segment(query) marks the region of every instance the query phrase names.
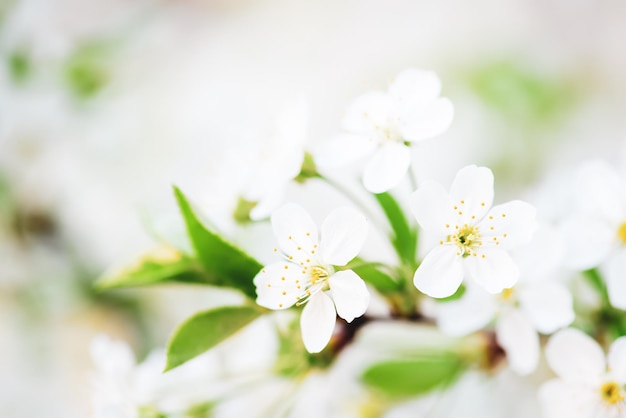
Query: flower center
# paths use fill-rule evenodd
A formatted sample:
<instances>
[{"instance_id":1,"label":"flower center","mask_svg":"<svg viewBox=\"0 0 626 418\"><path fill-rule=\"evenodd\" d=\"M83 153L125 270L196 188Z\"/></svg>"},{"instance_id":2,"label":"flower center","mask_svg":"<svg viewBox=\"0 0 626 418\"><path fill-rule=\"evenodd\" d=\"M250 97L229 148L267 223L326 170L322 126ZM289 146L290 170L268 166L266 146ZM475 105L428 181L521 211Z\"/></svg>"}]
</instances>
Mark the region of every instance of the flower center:
<instances>
[{"instance_id":1,"label":"flower center","mask_svg":"<svg viewBox=\"0 0 626 418\"><path fill-rule=\"evenodd\" d=\"M514 293L514 289L512 288L506 288L501 292L500 296L502 300L506 301L510 301L513 297Z\"/></svg>"},{"instance_id":2,"label":"flower center","mask_svg":"<svg viewBox=\"0 0 626 418\"><path fill-rule=\"evenodd\" d=\"M624 400L624 396L619 385L615 382L607 382L602 385L600 390L601 392L602 399L609 404L614 405Z\"/></svg>"},{"instance_id":3,"label":"flower center","mask_svg":"<svg viewBox=\"0 0 626 418\"><path fill-rule=\"evenodd\" d=\"M622 242L622 243L626 244L626 222L623 222L619 227L617 233L617 235Z\"/></svg>"},{"instance_id":4,"label":"flower center","mask_svg":"<svg viewBox=\"0 0 626 418\"><path fill-rule=\"evenodd\" d=\"M297 307L307 302L311 296L327 287L327 283L332 273L332 268L318 265L308 266L303 268L302 272L304 276L304 284L303 282L304 291L298 298ZM302 285L298 285L299 290Z\"/></svg>"},{"instance_id":5,"label":"flower center","mask_svg":"<svg viewBox=\"0 0 626 418\"><path fill-rule=\"evenodd\" d=\"M447 242L454 242L460 250L459 255L466 257L472 255L476 255L474 249L482 244L480 239L481 235L477 226L470 226L466 224L459 230L457 234L454 234L447 237Z\"/></svg>"}]
</instances>

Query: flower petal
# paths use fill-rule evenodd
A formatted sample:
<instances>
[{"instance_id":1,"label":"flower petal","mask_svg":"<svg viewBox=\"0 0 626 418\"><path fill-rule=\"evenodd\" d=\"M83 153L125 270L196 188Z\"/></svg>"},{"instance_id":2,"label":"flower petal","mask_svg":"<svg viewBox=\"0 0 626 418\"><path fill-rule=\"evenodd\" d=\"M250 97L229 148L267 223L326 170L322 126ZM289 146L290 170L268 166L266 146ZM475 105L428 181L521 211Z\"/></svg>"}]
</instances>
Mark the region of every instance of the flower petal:
<instances>
[{"instance_id":1,"label":"flower petal","mask_svg":"<svg viewBox=\"0 0 626 418\"><path fill-rule=\"evenodd\" d=\"M321 257L323 264L330 264L342 266L357 256L363 245L367 236L368 229L368 225L366 217L356 210L350 207L342 207L334 210L324 221L321 227L321 240L320 245Z\"/></svg>"},{"instance_id":2,"label":"flower petal","mask_svg":"<svg viewBox=\"0 0 626 418\"><path fill-rule=\"evenodd\" d=\"M484 242L499 242L502 248L510 249L529 243L537 227L536 216L536 209L531 205L525 202L515 200L500 205L494 206L480 223L479 227L483 237Z\"/></svg>"},{"instance_id":3,"label":"flower petal","mask_svg":"<svg viewBox=\"0 0 626 418\"><path fill-rule=\"evenodd\" d=\"M623 221L624 194L623 189L618 173L611 165L604 161L600 160L593 160L582 165L577 174L576 180L578 201L583 209L602 220L611 223L618 223Z\"/></svg>"},{"instance_id":4,"label":"flower petal","mask_svg":"<svg viewBox=\"0 0 626 418\"><path fill-rule=\"evenodd\" d=\"M572 296L568 289L562 284L554 281L545 281L543 282L536 282L518 289L520 307L532 323L536 330L544 334L549 334L554 332L558 329L567 326L573 322L575 315L573 308L573 301Z\"/></svg>"},{"instance_id":5,"label":"flower petal","mask_svg":"<svg viewBox=\"0 0 626 418\"><path fill-rule=\"evenodd\" d=\"M490 293L494 294L499 293L504 289L513 287L519 278L519 271L516 265L507 252L499 248L491 247L482 248L481 246L473 255L463 259L464 266L468 275L477 283Z\"/></svg>"},{"instance_id":6,"label":"flower petal","mask_svg":"<svg viewBox=\"0 0 626 418\"><path fill-rule=\"evenodd\" d=\"M542 385L539 391L539 398L545 418L583 418L594 417L594 411L597 406L598 399L593 392L593 389L586 385L573 385L558 379L552 379Z\"/></svg>"},{"instance_id":7,"label":"flower petal","mask_svg":"<svg viewBox=\"0 0 626 418\"><path fill-rule=\"evenodd\" d=\"M622 385L626 384L626 337L622 336L612 343L608 353L607 360L611 375L614 378Z\"/></svg>"},{"instance_id":8,"label":"flower petal","mask_svg":"<svg viewBox=\"0 0 626 418\"><path fill-rule=\"evenodd\" d=\"M420 226L426 230L437 232L444 236L449 235L451 226L458 217L456 213L453 209L453 204L447 191L438 183L434 181L424 181L414 193L411 197L411 209Z\"/></svg>"},{"instance_id":9,"label":"flower petal","mask_svg":"<svg viewBox=\"0 0 626 418\"><path fill-rule=\"evenodd\" d=\"M363 177L363 183L366 189L372 193L382 193L398 185L405 175L411 163L411 156L410 149L403 144L395 142L389 142L381 146L368 163L365 169Z\"/></svg>"},{"instance_id":10,"label":"flower petal","mask_svg":"<svg viewBox=\"0 0 626 418\"><path fill-rule=\"evenodd\" d=\"M423 109L415 109L410 107L399 112L398 128L403 138L408 141L413 142L431 138L439 135L445 132L450 126L452 122L454 113L454 108L451 102L446 98L439 98Z\"/></svg>"},{"instance_id":11,"label":"flower petal","mask_svg":"<svg viewBox=\"0 0 626 418\"><path fill-rule=\"evenodd\" d=\"M619 309L626 310L626 250L622 249L610 258L607 263L605 273L605 277L609 299L613 306Z\"/></svg>"},{"instance_id":12,"label":"flower petal","mask_svg":"<svg viewBox=\"0 0 626 418\"><path fill-rule=\"evenodd\" d=\"M557 375L563 379L574 383L578 382L592 385L599 382L604 374L605 370L605 361L604 354L601 348L591 337L576 329L569 328L560 331L553 335L548 342L545 349L545 353L548 363Z\"/></svg>"},{"instance_id":13,"label":"flower petal","mask_svg":"<svg viewBox=\"0 0 626 418\"><path fill-rule=\"evenodd\" d=\"M489 168L472 165L462 168L456 175L451 187L450 194L453 204L457 206L464 223L475 224L484 216L492 205L494 194L494 179L493 174Z\"/></svg>"},{"instance_id":14,"label":"flower petal","mask_svg":"<svg viewBox=\"0 0 626 418\"><path fill-rule=\"evenodd\" d=\"M298 265L287 262L276 262L266 266L257 274L253 280L256 287L257 297L257 303L260 305L270 309L285 309L291 307L298 301L299 297L303 292L298 287L297 280L301 279L301 269Z\"/></svg>"},{"instance_id":15,"label":"flower petal","mask_svg":"<svg viewBox=\"0 0 626 418\"><path fill-rule=\"evenodd\" d=\"M333 137L321 144L315 151L315 163L321 167L335 167L349 164L372 153L377 148L377 142L373 137L366 135L344 133Z\"/></svg>"},{"instance_id":16,"label":"flower petal","mask_svg":"<svg viewBox=\"0 0 626 418\"><path fill-rule=\"evenodd\" d=\"M343 128L350 133L371 136L375 135L380 126L387 126L390 119L391 112L393 111L393 100L387 93L378 91L364 94L355 99L348 109L343 120Z\"/></svg>"},{"instance_id":17,"label":"flower petal","mask_svg":"<svg viewBox=\"0 0 626 418\"><path fill-rule=\"evenodd\" d=\"M279 247L285 255L293 257L294 261L302 261L309 257L312 251L316 251L315 248L318 242L318 230L316 225L307 212L299 205L292 203L287 203L272 213L271 221L273 230L278 242Z\"/></svg>"},{"instance_id":18,"label":"flower petal","mask_svg":"<svg viewBox=\"0 0 626 418\"><path fill-rule=\"evenodd\" d=\"M428 104L437 99L441 91L441 82L437 74L431 71L427 71L418 69L407 69L398 74L389 88L389 94L396 100L400 102L418 102L424 104Z\"/></svg>"},{"instance_id":19,"label":"flower petal","mask_svg":"<svg viewBox=\"0 0 626 418\"><path fill-rule=\"evenodd\" d=\"M317 353L323 350L330 340L333 333L336 321L336 313L334 304L330 297L324 292L319 292L310 297L302 312L300 322L303 341L308 352L313 353Z\"/></svg>"},{"instance_id":20,"label":"flower petal","mask_svg":"<svg viewBox=\"0 0 626 418\"><path fill-rule=\"evenodd\" d=\"M364 314L369 304L370 296L364 281L352 270L340 271L334 274L329 278L330 294L334 302L338 316L350 323L354 318L359 317Z\"/></svg>"},{"instance_id":21,"label":"flower petal","mask_svg":"<svg viewBox=\"0 0 626 418\"><path fill-rule=\"evenodd\" d=\"M502 313L496 325L496 335L498 342L506 352L510 368L520 375L526 375L532 373L537 367L539 359L540 349L538 335L524 315L515 309L510 309Z\"/></svg>"},{"instance_id":22,"label":"flower petal","mask_svg":"<svg viewBox=\"0 0 626 418\"><path fill-rule=\"evenodd\" d=\"M548 280L552 273L561 265L563 258L565 249L565 245L562 238L557 229L545 224L540 224L529 243L520 247L515 249L511 254L519 268L521 273L520 282L529 283L544 280Z\"/></svg>"},{"instance_id":23,"label":"flower petal","mask_svg":"<svg viewBox=\"0 0 626 418\"><path fill-rule=\"evenodd\" d=\"M455 336L467 335L484 327L494 318L497 310L497 306L493 297L478 286L470 286L468 285L464 294L459 300L441 303L438 304L436 310L437 323L442 332L448 335Z\"/></svg>"},{"instance_id":24,"label":"flower petal","mask_svg":"<svg viewBox=\"0 0 626 418\"><path fill-rule=\"evenodd\" d=\"M561 224L561 232L566 246L564 262L567 266L581 270L595 267L606 260L614 247L614 241L616 237L616 231L609 226L606 222L587 216L576 215L569 218Z\"/></svg>"},{"instance_id":25,"label":"flower petal","mask_svg":"<svg viewBox=\"0 0 626 418\"><path fill-rule=\"evenodd\" d=\"M450 296L456 292L460 285L463 279L463 271L457 251L456 247L445 245L439 245L428 253L414 274L414 284L417 289L426 294L432 297L441 298Z\"/></svg>"}]
</instances>

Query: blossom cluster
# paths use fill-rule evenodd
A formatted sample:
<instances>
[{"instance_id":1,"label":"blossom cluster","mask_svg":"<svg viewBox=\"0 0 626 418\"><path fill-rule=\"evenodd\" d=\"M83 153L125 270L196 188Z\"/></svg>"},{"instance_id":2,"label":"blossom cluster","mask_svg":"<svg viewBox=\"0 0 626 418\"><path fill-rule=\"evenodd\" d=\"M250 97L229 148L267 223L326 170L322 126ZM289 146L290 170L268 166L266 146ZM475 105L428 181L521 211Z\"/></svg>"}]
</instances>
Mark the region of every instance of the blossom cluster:
<instances>
[{"instance_id":1,"label":"blossom cluster","mask_svg":"<svg viewBox=\"0 0 626 418\"><path fill-rule=\"evenodd\" d=\"M244 190L235 214L239 222L270 222L275 243L265 245L273 256L263 265L203 226L181 192L178 196L190 239L211 285L236 288L259 306L244 305L229 316L223 311L213 311L191 318L188 329L205 315L217 338L206 343L197 343L184 324L171 339L166 368L173 368L202 352L188 346L211 348L260 316L274 316L279 323L295 318L301 341L285 343L283 352L297 377L334 365L346 346L355 343L355 335L375 325L396 322L429 325L455 342L455 359L466 367L491 370L506 367L521 377L537 372L544 356L556 377L543 383L537 394L546 417L626 417L626 356L625 345L626 323L622 318L626 303L626 190L616 170L603 161L584 163L575 176L576 192L556 222L534 205L519 199L501 203L496 200L494 172L486 166L470 165L460 167L448 189L433 177L417 181L412 165L420 142L443 135L452 124L454 111L450 100L441 96L442 85L436 73L414 69L402 71L385 90L370 92L356 98L345 114L341 132L306 153L307 107L302 101L293 102L279 115L276 134L251 186ZM298 203L283 200L287 185L318 180L344 194L346 202L335 206L319 226L311 212ZM332 178L334 169L355 166L362 194L352 193ZM574 278L584 275L598 300L588 306L576 301ZM394 249L393 262L367 254L366 247L375 237L374 231L388 240L380 245ZM434 377L415 375L414 379L436 380L425 392L453 379L453 372ZM366 382L381 386L372 376L382 363L372 363L363 376ZM300 342L305 350L305 365L291 365ZM178 254L169 261L181 264L187 257ZM606 367L602 345L610 348ZM585 314L601 322L585 323Z\"/></svg>"}]
</instances>

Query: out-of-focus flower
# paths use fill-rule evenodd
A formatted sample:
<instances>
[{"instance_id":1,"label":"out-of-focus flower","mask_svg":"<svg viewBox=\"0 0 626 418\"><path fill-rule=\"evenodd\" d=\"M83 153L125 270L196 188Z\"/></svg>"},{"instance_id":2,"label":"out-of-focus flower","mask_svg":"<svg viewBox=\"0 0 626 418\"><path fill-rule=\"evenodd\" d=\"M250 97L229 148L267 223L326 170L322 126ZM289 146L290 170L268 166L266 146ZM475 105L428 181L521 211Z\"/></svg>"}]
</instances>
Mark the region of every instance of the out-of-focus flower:
<instances>
[{"instance_id":1,"label":"out-of-focus flower","mask_svg":"<svg viewBox=\"0 0 626 418\"><path fill-rule=\"evenodd\" d=\"M586 163L580 167L576 179L576 213L565 221L562 228L568 247L566 261L570 266L580 269L585 269L601 266L605 276L609 298L612 305L621 309L626 309L626 193L624 189L625 184L615 169L604 161L597 160Z\"/></svg>"},{"instance_id":2,"label":"out-of-focus flower","mask_svg":"<svg viewBox=\"0 0 626 418\"><path fill-rule=\"evenodd\" d=\"M513 286L519 277L519 270L508 251L529 241L535 228L535 210L530 204L520 201L511 201L491 208L494 193L492 172L489 168L470 165L460 170L455 177L449 194L439 183L432 181L425 181L413 195L412 209L421 227L440 235L439 244L428 253L414 275L414 285L421 291L430 296L440 298L450 296L456 292L463 280L464 276L468 276L490 293L498 293Z\"/></svg>"},{"instance_id":3,"label":"out-of-focus flower","mask_svg":"<svg viewBox=\"0 0 626 418\"><path fill-rule=\"evenodd\" d=\"M365 313L369 302L369 293L362 279L352 270L334 271L333 265L344 266L358 254L365 240L367 233L367 219L354 209L347 207L337 208L324 220L318 239L318 228L306 211L296 204L288 203L274 212L271 219L273 230L278 242L278 246L285 257L285 261L275 262L264 267L254 279L257 291L257 304L272 309L279 310L306 303L301 316L301 327L303 340L307 350L313 353L321 351L328 344L334 329L337 315L349 322Z\"/></svg>"},{"instance_id":4,"label":"out-of-focus flower","mask_svg":"<svg viewBox=\"0 0 626 418\"><path fill-rule=\"evenodd\" d=\"M554 269L562 255L562 245L556 232L544 226L536 232L531 243L525 249L534 254L524 254L525 257L513 257L519 266L521 274L518 282L514 287L505 289L501 294L490 294L479 287L468 283L467 291L460 300L441 303L437 306L437 321L443 332L453 335L464 335L483 328L495 318L496 339L506 352L511 369L522 376L535 371L539 360L540 346L537 333L550 334L570 324L574 320L573 302L571 294L563 284L553 279Z\"/></svg>"},{"instance_id":5,"label":"out-of-focus flower","mask_svg":"<svg viewBox=\"0 0 626 418\"><path fill-rule=\"evenodd\" d=\"M396 186L404 177L411 163L411 152L409 146L413 143L439 135L448 129L453 117L453 106L447 98L440 97L441 83L436 73L414 69L408 69L399 74L386 92L382 91L371 92L358 97L350 107L343 121L343 126L346 132L330 140L317 159L320 164L335 165L346 164L366 156L371 156L363 175L363 183L366 189L373 193L382 193Z\"/></svg>"},{"instance_id":6,"label":"out-of-focus flower","mask_svg":"<svg viewBox=\"0 0 626 418\"><path fill-rule=\"evenodd\" d=\"M268 136L266 141L259 142L262 147L256 156L255 167L242 195L245 199L256 204L250 212L250 219L257 220L266 218L281 204L286 186L291 181L300 173L305 156L304 147L307 138L308 118L308 108L304 100L299 100L284 106L277 116L273 132Z\"/></svg>"},{"instance_id":7,"label":"out-of-focus flower","mask_svg":"<svg viewBox=\"0 0 626 418\"><path fill-rule=\"evenodd\" d=\"M618 338L611 346L606 360L602 349L595 340L577 329L565 329L554 335L548 342L545 353L548 363L558 377L543 384L538 393L546 418L570 417L575 418L617 418L626 416L625 388L626 380L626 337Z\"/></svg>"}]
</instances>

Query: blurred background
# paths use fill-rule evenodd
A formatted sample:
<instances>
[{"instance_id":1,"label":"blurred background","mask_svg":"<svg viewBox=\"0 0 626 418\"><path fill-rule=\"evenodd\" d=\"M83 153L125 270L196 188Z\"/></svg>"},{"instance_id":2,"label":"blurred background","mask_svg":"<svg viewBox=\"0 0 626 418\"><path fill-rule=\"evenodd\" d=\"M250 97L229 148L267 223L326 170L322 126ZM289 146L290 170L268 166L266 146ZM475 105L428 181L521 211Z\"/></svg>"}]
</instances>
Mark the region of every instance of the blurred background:
<instances>
[{"instance_id":1,"label":"blurred background","mask_svg":"<svg viewBox=\"0 0 626 418\"><path fill-rule=\"evenodd\" d=\"M521 189L538 188L588 157L602 157L617 165L623 163L626 134L626 3L616 0L411 1L407 0L0 0L0 365L0 410L5 417L89 417L90 340L102 332L129 342L140 359L152 348L164 346L174 326L189 314L214 302L205 290L172 286L98 293L91 286L105 270L132 260L164 237L175 239L176 227L171 224L177 213L171 187L175 183L192 196L206 214L245 246L253 246L229 219L237 199L253 172L253 162L281 105L291 100L306 97L310 110L308 146L312 147L340 130L341 116L353 98L369 90L383 88L403 69L414 67L435 70L443 81L443 92L455 105L455 120L446 135L419 145L417 177L433 177L448 185L459 167L471 163L491 166L502 201Z\"/></svg>"}]
</instances>

